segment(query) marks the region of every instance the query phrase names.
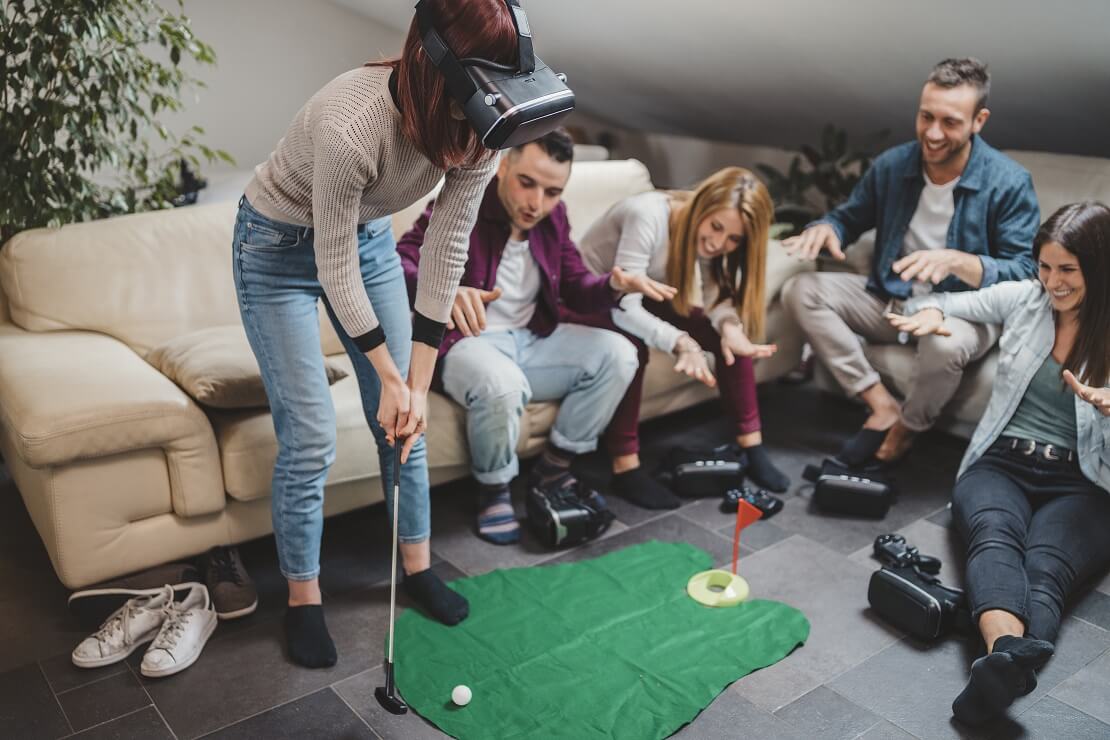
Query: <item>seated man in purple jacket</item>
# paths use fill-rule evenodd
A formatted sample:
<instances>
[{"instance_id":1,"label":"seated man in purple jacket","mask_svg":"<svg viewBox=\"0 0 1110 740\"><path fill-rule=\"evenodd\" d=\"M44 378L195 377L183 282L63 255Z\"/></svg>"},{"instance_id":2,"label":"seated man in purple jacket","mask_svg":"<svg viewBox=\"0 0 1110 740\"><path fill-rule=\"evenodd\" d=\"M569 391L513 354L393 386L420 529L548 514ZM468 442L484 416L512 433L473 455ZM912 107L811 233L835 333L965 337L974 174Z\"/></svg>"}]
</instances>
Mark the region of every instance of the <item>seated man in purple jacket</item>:
<instances>
[{"instance_id":1,"label":"seated man in purple jacket","mask_svg":"<svg viewBox=\"0 0 1110 740\"><path fill-rule=\"evenodd\" d=\"M467 433L473 474L480 484L478 535L495 545L517 543L520 533L510 500L509 483L518 474L517 446L522 412L528 401L562 401L542 458L533 466L531 485L545 490L568 489L598 508L606 508L602 496L579 485L569 469L575 455L592 451L637 369L635 346L613 331L557 322L559 301L578 312L594 312L613 308L624 293L641 292L658 300L673 297L673 289L646 278L619 271L597 277L586 269L573 242L561 195L570 174L574 143L562 129L503 154L496 177L488 185L471 238L468 260L436 365L435 385L467 409ZM415 294L420 250L431 213L431 205L397 244L412 300Z\"/></svg>"}]
</instances>

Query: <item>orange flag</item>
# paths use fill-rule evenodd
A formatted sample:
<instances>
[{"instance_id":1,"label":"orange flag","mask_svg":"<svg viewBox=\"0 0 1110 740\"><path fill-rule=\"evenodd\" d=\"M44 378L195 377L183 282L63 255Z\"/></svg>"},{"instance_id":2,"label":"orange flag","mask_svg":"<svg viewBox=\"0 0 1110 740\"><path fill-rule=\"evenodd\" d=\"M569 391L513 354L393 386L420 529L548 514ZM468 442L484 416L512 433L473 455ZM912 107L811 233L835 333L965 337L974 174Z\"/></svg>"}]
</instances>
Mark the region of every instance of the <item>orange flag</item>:
<instances>
[{"instance_id":1,"label":"orange flag","mask_svg":"<svg viewBox=\"0 0 1110 740\"><path fill-rule=\"evenodd\" d=\"M752 523L761 518L763 512L743 499L739 499L738 504L736 526L734 536L732 569L733 575L737 574L737 569L739 550L739 540L741 530Z\"/></svg>"}]
</instances>

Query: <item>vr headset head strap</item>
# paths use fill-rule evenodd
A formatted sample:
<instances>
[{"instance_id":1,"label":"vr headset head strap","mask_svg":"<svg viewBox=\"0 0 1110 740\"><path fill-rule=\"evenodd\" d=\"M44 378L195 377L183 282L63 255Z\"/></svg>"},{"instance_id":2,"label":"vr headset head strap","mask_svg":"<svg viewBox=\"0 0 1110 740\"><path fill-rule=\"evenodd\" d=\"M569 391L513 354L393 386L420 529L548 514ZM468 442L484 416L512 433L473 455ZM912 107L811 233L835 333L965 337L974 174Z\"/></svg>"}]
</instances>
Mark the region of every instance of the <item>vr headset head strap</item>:
<instances>
[{"instance_id":1,"label":"vr headset head strap","mask_svg":"<svg viewBox=\"0 0 1110 740\"><path fill-rule=\"evenodd\" d=\"M433 63L444 75L448 89L454 98L462 103L468 100L476 91L477 87L465 70L464 66L450 49L435 28L433 15L427 0L418 0L415 9L423 48ZM535 71L535 59L530 26L526 15L518 0L505 0L518 36L518 72L530 74Z\"/></svg>"},{"instance_id":2,"label":"vr headset head strap","mask_svg":"<svg viewBox=\"0 0 1110 740\"><path fill-rule=\"evenodd\" d=\"M535 71L535 59L530 26L525 12L517 0L506 0L518 36L519 58L518 68L520 72L530 74Z\"/></svg>"},{"instance_id":3,"label":"vr headset head strap","mask_svg":"<svg viewBox=\"0 0 1110 740\"><path fill-rule=\"evenodd\" d=\"M433 63L444 76L449 92L457 101L464 102L472 96L477 88L458 60L435 29L432 13L425 0L420 0L415 7L423 48Z\"/></svg>"}]
</instances>

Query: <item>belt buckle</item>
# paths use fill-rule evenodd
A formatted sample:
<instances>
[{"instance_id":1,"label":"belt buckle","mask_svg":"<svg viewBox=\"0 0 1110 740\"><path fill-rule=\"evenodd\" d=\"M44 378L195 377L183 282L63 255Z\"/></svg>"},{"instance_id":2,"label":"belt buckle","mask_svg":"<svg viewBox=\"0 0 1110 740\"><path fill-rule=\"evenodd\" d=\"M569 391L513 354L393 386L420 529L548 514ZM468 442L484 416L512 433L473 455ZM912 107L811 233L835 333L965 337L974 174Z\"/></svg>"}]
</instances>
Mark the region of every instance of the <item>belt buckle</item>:
<instances>
[{"instance_id":1,"label":"belt buckle","mask_svg":"<svg viewBox=\"0 0 1110 740\"><path fill-rule=\"evenodd\" d=\"M1027 456L1033 455L1035 453L1037 444L1035 440L1023 440L1015 439L1011 444L1011 448ZM1027 442L1027 447L1022 450L1019 446Z\"/></svg>"},{"instance_id":2,"label":"belt buckle","mask_svg":"<svg viewBox=\"0 0 1110 740\"><path fill-rule=\"evenodd\" d=\"M1061 458L1052 444L1046 444L1043 450L1043 456L1046 460L1053 461L1059 461Z\"/></svg>"}]
</instances>

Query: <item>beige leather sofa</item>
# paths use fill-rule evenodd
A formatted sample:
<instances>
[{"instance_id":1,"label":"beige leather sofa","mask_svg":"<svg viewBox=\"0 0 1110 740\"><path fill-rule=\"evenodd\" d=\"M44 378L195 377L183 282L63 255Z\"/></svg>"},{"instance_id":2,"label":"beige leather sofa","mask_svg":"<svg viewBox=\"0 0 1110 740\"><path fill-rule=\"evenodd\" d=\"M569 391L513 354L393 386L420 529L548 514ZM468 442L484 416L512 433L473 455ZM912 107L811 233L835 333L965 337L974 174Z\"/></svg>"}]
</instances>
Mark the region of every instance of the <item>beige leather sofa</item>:
<instances>
[{"instance_id":1,"label":"beige leather sofa","mask_svg":"<svg viewBox=\"0 0 1110 740\"><path fill-rule=\"evenodd\" d=\"M203 408L142 359L153 347L190 331L240 322L231 277L230 243L236 203L230 202L25 232L12 239L0 252L0 449L61 581L72 589L163 562L199 553L214 545L250 539L270 533L269 486L277 446L267 411L214 411ZM352 374L332 387L339 427L337 460L328 478L324 512L330 515L381 500L378 466ZM565 195L575 232L581 234L608 206L623 197L652 187L647 170L637 160L577 163ZM468 469L462 409L435 394L430 401L429 461L433 483L466 476ZM805 266L786 258L774 244L768 269L769 338L781 347L776 357L756 364L760 381L776 377L795 367L802 345L797 331L790 329L775 298L785 279ZM645 388L643 417L668 413L711 398L710 391L673 373L668 357L651 362ZM520 449L525 456L538 452L555 415L555 404L531 404L523 419ZM322 351L348 363L326 319ZM409 226L424 204L418 203L393 219L397 235Z\"/></svg>"},{"instance_id":2,"label":"beige leather sofa","mask_svg":"<svg viewBox=\"0 0 1110 740\"><path fill-rule=\"evenodd\" d=\"M1110 159L1021 151L1006 151L1009 155L1030 171L1038 198L1043 222L1062 205L1079 201L1094 200L1110 204ZM996 348L980 361L969 367L955 397L948 405L938 423L938 428L969 439L988 403L996 368ZM915 351L912 347L897 345L867 345L864 352L889 388L904 396L912 386L915 376ZM822 259L821 269L850 269L864 275L868 273L873 247L873 232L867 232L848 251L847 268ZM826 369L819 364L816 374L818 385L831 392L843 393L838 383Z\"/></svg>"}]
</instances>

